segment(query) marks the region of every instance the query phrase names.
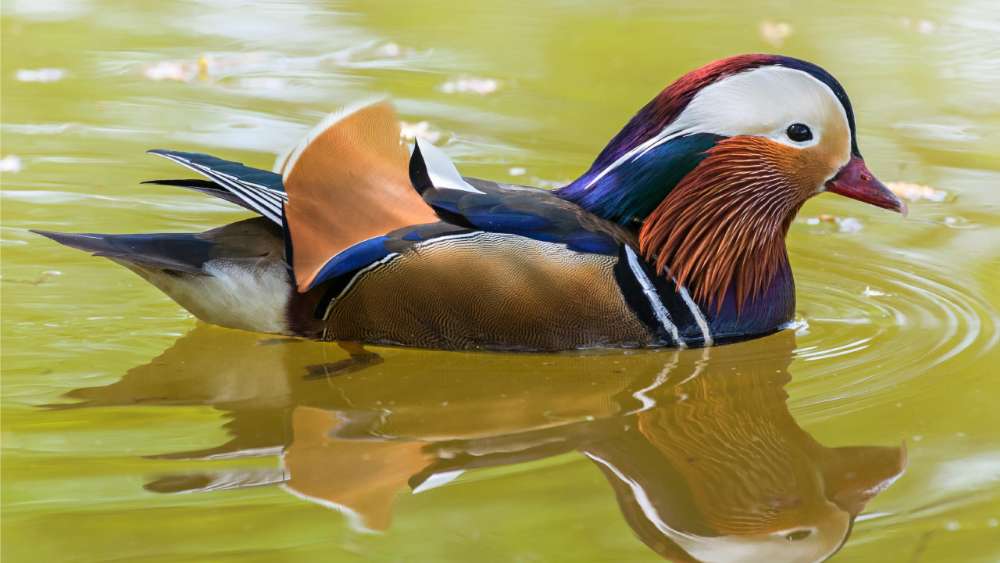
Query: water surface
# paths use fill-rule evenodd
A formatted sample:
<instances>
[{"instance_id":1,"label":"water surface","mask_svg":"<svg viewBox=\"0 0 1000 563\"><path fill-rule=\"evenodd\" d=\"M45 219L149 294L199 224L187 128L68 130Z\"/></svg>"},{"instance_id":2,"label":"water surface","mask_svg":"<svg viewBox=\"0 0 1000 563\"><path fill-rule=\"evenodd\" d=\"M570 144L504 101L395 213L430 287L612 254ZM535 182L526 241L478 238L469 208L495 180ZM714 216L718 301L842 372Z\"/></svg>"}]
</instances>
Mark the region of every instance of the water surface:
<instances>
[{"instance_id":1,"label":"water surface","mask_svg":"<svg viewBox=\"0 0 1000 563\"><path fill-rule=\"evenodd\" d=\"M825 7L768 3L739 9L726 2L407 2L403 3L194 1L157 4L93 0L4 1L2 21L2 286L3 556L9 560L275 560L482 561L815 560L833 553L842 561L996 561L1000 554L1000 418L996 410L1000 292L1000 100L1000 10L990 1L845 3ZM798 329L757 341L709 350L532 355L453 353L373 348L378 357L355 363L339 347L206 327L132 273L27 233L27 228L106 232L199 231L241 218L243 212L196 194L137 183L179 172L142 152L155 146L203 151L264 167L327 112L358 100L389 93L412 131L442 145L468 175L547 186L573 179L635 110L675 77L712 59L749 50L779 52L816 61L837 76L853 98L862 152L882 180L928 185L906 219L827 194L808 203L790 230L789 246L798 288Z\"/></svg>"}]
</instances>

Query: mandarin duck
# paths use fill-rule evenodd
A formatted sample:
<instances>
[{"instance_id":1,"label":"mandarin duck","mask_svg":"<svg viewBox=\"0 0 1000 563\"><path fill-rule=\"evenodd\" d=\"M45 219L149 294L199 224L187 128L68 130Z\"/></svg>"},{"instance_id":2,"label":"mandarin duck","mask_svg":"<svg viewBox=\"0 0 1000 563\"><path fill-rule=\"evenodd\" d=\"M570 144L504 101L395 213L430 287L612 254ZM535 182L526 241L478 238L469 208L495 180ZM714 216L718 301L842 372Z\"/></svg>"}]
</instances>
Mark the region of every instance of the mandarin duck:
<instances>
[{"instance_id":1,"label":"mandarin duck","mask_svg":"<svg viewBox=\"0 0 1000 563\"><path fill-rule=\"evenodd\" d=\"M558 189L546 190L463 177L441 149L418 139L410 150L400 141L400 126L388 101L348 108L327 118L268 171L202 154L165 150L150 151L201 174L206 179L160 180L151 182L189 188L235 203L261 216L204 232L132 235L39 233L66 245L110 258L142 276L200 319L227 327L317 339L433 348L544 351L601 347L699 347L763 336L788 326L795 312L794 284L784 240L792 220L807 198L828 191L903 213L903 203L869 172L858 148L854 114L846 92L833 76L815 64L784 56L753 54L722 59L688 73L665 88L627 123L579 178Z\"/></svg>"}]
</instances>

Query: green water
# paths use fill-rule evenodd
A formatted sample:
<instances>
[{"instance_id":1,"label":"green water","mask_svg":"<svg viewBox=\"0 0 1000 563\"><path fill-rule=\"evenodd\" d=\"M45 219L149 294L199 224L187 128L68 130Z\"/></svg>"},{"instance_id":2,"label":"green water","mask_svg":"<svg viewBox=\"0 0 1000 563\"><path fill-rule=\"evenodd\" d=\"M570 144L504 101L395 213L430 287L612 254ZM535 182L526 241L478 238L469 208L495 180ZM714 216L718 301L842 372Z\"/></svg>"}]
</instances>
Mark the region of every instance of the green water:
<instances>
[{"instance_id":1,"label":"green water","mask_svg":"<svg viewBox=\"0 0 1000 563\"><path fill-rule=\"evenodd\" d=\"M839 561L996 561L1000 556L1000 428L997 338L1000 289L1000 10L994 1L731 5L725 2L314 2L3 0L2 9L2 312L2 554L5 561L341 561L652 561L672 559L812 560L833 551ZM337 346L284 340L204 326L153 288L118 266L33 236L27 228L97 232L198 231L245 216L228 205L176 189L136 185L142 179L179 176L179 171L141 151L158 146L202 151L264 167L327 112L360 99L389 93L407 122L424 126L469 175L549 186L573 178L633 112L673 78L714 58L747 51L777 51L818 62L839 78L853 98L865 160L881 179L929 185L938 201L912 201L907 219L826 194L805 205L788 238L798 289L799 329L758 341L704 351L538 355L465 354L375 348L382 362L352 366Z\"/></svg>"}]
</instances>

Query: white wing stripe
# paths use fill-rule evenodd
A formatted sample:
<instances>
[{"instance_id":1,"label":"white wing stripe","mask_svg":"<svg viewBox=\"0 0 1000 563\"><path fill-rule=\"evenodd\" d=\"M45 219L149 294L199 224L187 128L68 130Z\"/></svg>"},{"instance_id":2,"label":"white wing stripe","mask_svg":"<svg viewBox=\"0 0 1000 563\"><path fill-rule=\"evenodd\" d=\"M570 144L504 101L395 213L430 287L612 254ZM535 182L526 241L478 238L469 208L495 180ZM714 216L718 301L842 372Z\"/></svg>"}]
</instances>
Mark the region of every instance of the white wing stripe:
<instances>
[{"instance_id":1,"label":"white wing stripe","mask_svg":"<svg viewBox=\"0 0 1000 563\"><path fill-rule=\"evenodd\" d=\"M246 186L237 180L233 180L221 174L206 168L199 166L199 168L203 168L206 175L226 187L238 195L242 195L244 200L252 204L255 202L264 207L273 215L280 216L281 200L258 190Z\"/></svg>"},{"instance_id":2,"label":"white wing stripe","mask_svg":"<svg viewBox=\"0 0 1000 563\"><path fill-rule=\"evenodd\" d=\"M631 149L600 171L597 175L588 182L584 189L590 189L600 180L608 174L619 167L627 161L640 158L648 151L673 138L679 136L683 132L671 131L671 126L669 125L656 135Z\"/></svg>"},{"instance_id":3,"label":"white wing stripe","mask_svg":"<svg viewBox=\"0 0 1000 563\"><path fill-rule=\"evenodd\" d=\"M282 225L281 208L284 200L278 191L262 186L245 182L227 174L221 173L177 155L157 152L153 153L168 159L205 176L215 181L245 202L262 215L278 225Z\"/></svg>"},{"instance_id":4,"label":"white wing stripe","mask_svg":"<svg viewBox=\"0 0 1000 563\"><path fill-rule=\"evenodd\" d=\"M212 169L203 165L197 164L193 165L204 174L224 185L233 189L239 190L258 201L276 208L279 210L282 200L267 191L252 187L238 178Z\"/></svg>"},{"instance_id":5,"label":"white wing stripe","mask_svg":"<svg viewBox=\"0 0 1000 563\"><path fill-rule=\"evenodd\" d=\"M239 184L244 187L251 189L262 194L272 201L281 202L287 201L287 194L262 185L247 181L223 172L205 167L209 172ZM203 167L205 165L197 165Z\"/></svg>"},{"instance_id":6,"label":"white wing stripe","mask_svg":"<svg viewBox=\"0 0 1000 563\"><path fill-rule=\"evenodd\" d=\"M224 179L214 174L206 174L211 178L217 181L249 204L256 210L266 217L281 225L280 212L280 207L276 210L272 203L255 196L253 191L244 188L233 182Z\"/></svg>"}]
</instances>

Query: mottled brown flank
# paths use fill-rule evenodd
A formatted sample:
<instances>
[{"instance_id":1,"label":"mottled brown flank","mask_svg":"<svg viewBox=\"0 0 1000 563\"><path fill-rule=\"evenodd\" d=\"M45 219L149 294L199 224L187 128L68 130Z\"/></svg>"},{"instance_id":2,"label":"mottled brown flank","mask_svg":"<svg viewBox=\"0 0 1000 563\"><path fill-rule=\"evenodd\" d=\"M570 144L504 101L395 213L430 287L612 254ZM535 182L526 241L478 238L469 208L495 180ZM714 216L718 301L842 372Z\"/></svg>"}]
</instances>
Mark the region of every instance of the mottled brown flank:
<instances>
[{"instance_id":1,"label":"mottled brown flank","mask_svg":"<svg viewBox=\"0 0 1000 563\"><path fill-rule=\"evenodd\" d=\"M842 151L833 149L843 144L839 134L809 149L797 149L761 137L739 136L724 140L708 151L708 156L682 180L650 215L642 227L639 237L641 253L649 260L654 261L659 273L667 270L701 302L719 307L729 288L734 285L738 310L761 293L788 259L783 239L798 209L839 166Z\"/></svg>"},{"instance_id":2,"label":"mottled brown flank","mask_svg":"<svg viewBox=\"0 0 1000 563\"><path fill-rule=\"evenodd\" d=\"M559 245L501 233L482 233L472 237L437 242L411 250L361 276L330 308L325 339L449 349L559 350L578 348L616 346L649 346L656 338L629 308L616 284L613 272L615 257L572 252Z\"/></svg>"}]
</instances>

